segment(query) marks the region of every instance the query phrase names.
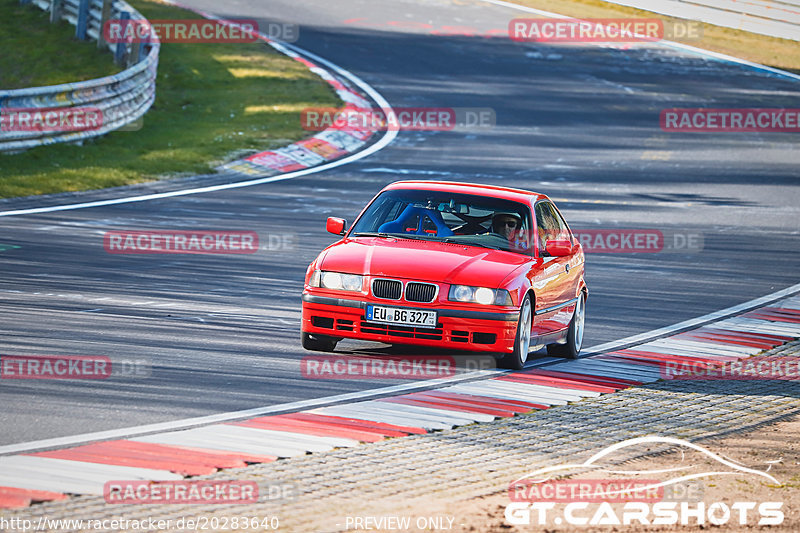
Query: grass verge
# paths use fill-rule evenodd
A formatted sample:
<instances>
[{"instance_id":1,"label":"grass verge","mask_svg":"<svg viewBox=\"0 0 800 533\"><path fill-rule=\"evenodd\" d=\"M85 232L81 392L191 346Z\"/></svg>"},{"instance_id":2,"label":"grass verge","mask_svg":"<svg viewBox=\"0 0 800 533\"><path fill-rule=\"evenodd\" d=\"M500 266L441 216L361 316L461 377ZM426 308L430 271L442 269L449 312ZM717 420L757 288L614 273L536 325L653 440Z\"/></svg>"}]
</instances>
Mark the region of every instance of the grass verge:
<instances>
[{"instance_id":1,"label":"grass verge","mask_svg":"<svg viewBox=\"0 0 800 533\"><path fill-rule=\"evenodd\" d=\"M702 37L698 39L675 39L675 41L700 48L730 55L739 58L800 74L800 42L761 35L749 32L702 23ZM657 18L667 22L677 22L683 20L633 8L613 4L599 0L511 0L517 4L574 17L589 18L609 18L626 17ZM519 18L528 18L534 16L521 14Z\"/></svg>"},{"instance_id":2,"label":"grass verge","mask_svg":"<svg viewBox=\"0 0 800 533\"><path fill-rule=\"evenodd\" d=\"M19 154L0 154L0 198L103 188L154 180L164 176L205 173L235 153L279 147L309 136L301 127L299 115L302 108L336 106L340 102L332 88L301 64L278 53L263 43L241 44L162 44L157 81L157 97L140 130L115 132L81 146L59 145L35 148ZM191 12L148 0L128 1L148 19L194 19L200 17ZM16 47L38 49L32 55L46 54L35 38L15 35ZM67 38L52 46L62 56L72 55L74 48ZM104 54L97 62L104 68L113 64L110 54ZM70 75L70 69L57 62L51 68L63 70L61 75ZM46 14L41 23L45 32L50 29ZM24 6L37 15L37 8ZM5 32L22 33L7 27Z\"/></svg>"},{"instance_id":3,"label":"grass verge","mask_svg":"<svg viewBox=\"0 0 800 533\"><path fill-rule=\"evenodd\" d=\"M50 25L49 13L28 5L20 5L18 0L3 0L0 4L0 52L0 90L52 85L87 80L114 74L120 70L111 60L111 55L97 48L97 42L75 40L75 27L63 21ZM66 47L70 53L63 53Z\"/></svg>"}]
</instances>

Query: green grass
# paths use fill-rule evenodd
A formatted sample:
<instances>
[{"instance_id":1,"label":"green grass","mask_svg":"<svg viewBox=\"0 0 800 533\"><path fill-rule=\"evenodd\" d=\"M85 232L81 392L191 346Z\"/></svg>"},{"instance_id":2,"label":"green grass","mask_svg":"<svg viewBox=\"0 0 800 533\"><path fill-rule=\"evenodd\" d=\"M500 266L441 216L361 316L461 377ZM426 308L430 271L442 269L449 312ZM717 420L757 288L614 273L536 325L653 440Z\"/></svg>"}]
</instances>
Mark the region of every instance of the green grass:
<instances>
[{"instance_id":1,"label":"green grass","mask_svg":"<svg viewBox=\"0 0 800 533\"><path fill-rule=\"evenodd\" d=\"M31 5L21 6L17 0L0 0L0 81L0 90L51 85L93 79L113 74L121 70L113 62L109 52L98 49L96 42L80 41L74 38L75 28L64 21L50 25L48 13Z\"/></svg>"},{"instance_id":2,"label":"green grass","mask_svg":"<svg viewBox=\"0 0 800 533\"><path fill-rule=\"evenodd\" d=\"M702 39L676 39L676 41L703 49L710 50L800 74L800 43L790 40L777 38L703 23ZM669 22L679 22L683 20L629 7L608 3L601 0L510 0L518 4L575 17L592 18L638 17L645 18L656 18ZM533 14L519 18L536 18Z\"/></svg>"},{"instance_id":3,"label":"green grass","mask_svg":"<svg viewBox=\"0 0 800 533\"><path fill-rule=\"evenodd\" d=\"M297 62L277 53L263 43L241 44L162 44L158 72L156 102L146 115L141 130L115 132L80 146L58 145L35 148L19 154L0 154L0 198L103 188L153 180L166 176L209 172L217 165L245 152L280 147L310 135L300 126L300 112L304 107L336 106L340 103L332 88ZM136 0L129 2L148 19L201 18L192 13L148 0ZM69 37L53 45L64 56L72 54L72 44ZM19 48L33 47L36 41L17 36ZM113 63L110 54L103 54L96 60L104 68ZM45 16L41 23L46 31L50 27ZM0 27L0 34L15 29ZM25 7L35 13L37 8Z\"/></svg>"}]
</instances>

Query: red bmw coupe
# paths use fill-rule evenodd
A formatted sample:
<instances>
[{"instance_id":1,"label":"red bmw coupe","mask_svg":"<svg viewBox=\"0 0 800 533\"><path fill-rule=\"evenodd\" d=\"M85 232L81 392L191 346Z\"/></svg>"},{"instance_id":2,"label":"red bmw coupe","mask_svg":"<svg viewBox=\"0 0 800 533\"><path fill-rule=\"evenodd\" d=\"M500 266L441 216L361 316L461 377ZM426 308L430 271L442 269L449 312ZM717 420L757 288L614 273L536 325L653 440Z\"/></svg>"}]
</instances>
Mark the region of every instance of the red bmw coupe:
<instances>
[{"instance_id":1,"label":"red bmw coupe","mask_svg":"<svg viewBox=\"0 0 800 533\"><path fill-rule=\"evenodd\" d=\"M546 346L549 354L575 358L579 354L583 338L585 304L588 292L584 279L584 254L563 217L548 196L518 189L456 182L400 181L385 187L367 206L348 230L345 219L327 218L327 231L343 238L323 250L307 269L302 300L302 346L308 350L331 351L343 337L391 344L422 345L495 354L502 366L518 369L524 365L530 352Z\"/></svg>"}]
</instances>

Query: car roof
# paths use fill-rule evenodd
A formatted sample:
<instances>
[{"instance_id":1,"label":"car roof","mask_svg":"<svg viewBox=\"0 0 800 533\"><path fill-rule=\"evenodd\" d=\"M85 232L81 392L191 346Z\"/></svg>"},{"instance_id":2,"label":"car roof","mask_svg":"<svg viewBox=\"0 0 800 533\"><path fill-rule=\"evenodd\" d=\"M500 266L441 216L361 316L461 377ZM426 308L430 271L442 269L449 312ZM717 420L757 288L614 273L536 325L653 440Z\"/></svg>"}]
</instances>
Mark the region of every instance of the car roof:
<instances>
[{"instance_id":1,"label":"car roof","mask_svg":"<svg viewBox=\"0 0 800 533\"><path fill-rule=\"evenodd\" d=\"M521 202L529 202L533 203L542 199L549 199L546 195L526 190L488 185L462 182L418 180L406 180L392 183L385 187L384 190L408 189L419 190L424 190L470 194L481 194L487 196Z\"/></svg>"}]
</instances>

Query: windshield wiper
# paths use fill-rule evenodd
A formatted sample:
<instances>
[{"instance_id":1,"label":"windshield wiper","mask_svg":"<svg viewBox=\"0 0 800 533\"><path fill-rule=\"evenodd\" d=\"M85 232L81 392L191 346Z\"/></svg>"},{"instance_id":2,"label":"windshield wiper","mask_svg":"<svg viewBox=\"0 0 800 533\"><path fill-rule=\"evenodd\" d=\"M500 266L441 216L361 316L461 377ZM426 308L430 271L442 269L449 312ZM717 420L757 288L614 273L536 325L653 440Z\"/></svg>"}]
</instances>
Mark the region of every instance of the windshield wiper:
<instances>
[{"instance_id":1,"label":"windshield wiper","mask_svg":"<svg viewBox=\"0 0 800 533\"><path fill-rule=\"evenodd\" d=\"M384 238L388 238L391 236L390 235L386 233L372 232L358 232L351 235L354 236L377 237Z\"/></svg>"},{"instance_id":2,"label":"windshield wiper","mask_svg":"<svg viewBox=\"0 0 800 533\"><path fill-rule=\"evenodd\" d=\"M456 239L446 238L441 242L459 244L467 246L473 246L485 248L495 250L503 251L504 249L477 242L467 242L455 240Z\"/></svg>"}]
</instances>

